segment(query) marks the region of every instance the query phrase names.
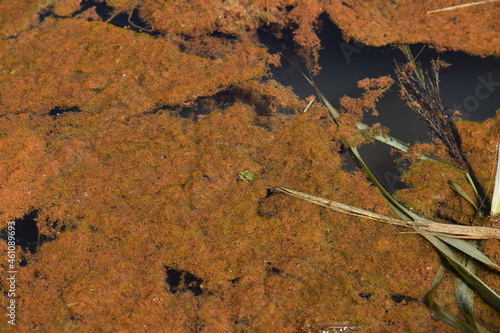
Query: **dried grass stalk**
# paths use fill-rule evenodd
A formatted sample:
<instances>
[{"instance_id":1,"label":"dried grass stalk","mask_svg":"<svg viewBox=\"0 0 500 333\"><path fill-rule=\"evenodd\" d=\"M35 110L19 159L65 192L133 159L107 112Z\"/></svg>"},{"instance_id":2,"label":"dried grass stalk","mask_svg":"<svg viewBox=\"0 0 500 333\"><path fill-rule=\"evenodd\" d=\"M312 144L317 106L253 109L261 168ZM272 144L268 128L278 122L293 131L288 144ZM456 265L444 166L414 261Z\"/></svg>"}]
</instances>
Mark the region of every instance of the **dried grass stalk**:
<instances>
[{"instance_id":1,"label":"dried grass stalk","mask_svg":"<svg viewBox=\"0 0 500 333\"><path fill-rule=\"evenodd\" d=\"M450 11L463 8L479 5L484 4L500 1L498 0L483 0L485 1L480 1L464 4L447 7L435 10L429 11L428 10L427 14L441 12L446 11Z\"/></svg>"},{"instance_id":2,"label":"dried grass stalk","mask_svg":"<svg viewBox=\"0 0 500 333\"><path fill-rule=\"evenodd\" d=\"M456 238L473 239L491 239L500 238L500 229L485 227L456 225L446 224L423 219L421 220L407 221L382 215L359 208L297 191L277 186L274 190L293 196L335 211L347 214L366 218L381 222L410 228L414 228L417 232Z\"/></svg>"}]
</instances>

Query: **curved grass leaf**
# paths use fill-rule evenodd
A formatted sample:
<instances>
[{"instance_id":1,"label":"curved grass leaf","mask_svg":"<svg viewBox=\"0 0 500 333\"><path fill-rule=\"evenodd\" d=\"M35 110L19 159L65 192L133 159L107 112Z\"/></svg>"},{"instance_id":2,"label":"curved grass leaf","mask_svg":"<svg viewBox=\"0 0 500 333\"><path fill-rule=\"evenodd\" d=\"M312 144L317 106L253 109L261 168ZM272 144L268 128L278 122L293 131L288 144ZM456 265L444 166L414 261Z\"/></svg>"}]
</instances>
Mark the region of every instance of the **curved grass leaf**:
<instances>
[{"instance_id":1,"label":"curved grass leaf","mask_svg":"<svg viewBox=\"0 0 500 333\"><path fill-rule=\"evenodd\" d=\"M417 219L422 219L401 204L388 192L368 166L360 155L356 147L351 147L350 150L353 156L358 164L361 168L367 175L372 183L378 188L386 199L390 202L393 207L396 207L399 212L410 219L414 220Z\"/></svg>"},{"instance_id":2,"label":"curved grass leaf","mask_svg":"<svg viewBox=\"0 0 500 333\"><path fill-rule=\"evenodd\" d=\"M410 145L404 142L389 135L385 134L384 135L380 135L375 137L375 139L394 148L404 152L407 153L410 151ZM369 126L363 123L357 121L356 126L359 130L364 130L369 128Z\"/></svg>"},{"instance_id":3,"label":"curved grass leaf","mask_svg":"<svg viewBox=\"0 0 500 333\"><path fill-rule=\"evenodd\" d=\"M474 207L477 212L479 209L477 205L471 197L455 182L453 181L449 181L448 183L450 187L451 188L459 194L465 199Z\"/></svg>"},{"instance_id":4,"label":"curved grass leaf","mask_svg":"<svg viewBox=\"0 0 500 333\"><path fill-rule=\"evenodd\" d=\"M474 304L474 291L461 279L457 279L457 286L455 296L458 306L462 313L465 317L467 322L472 326L479 332L483 333L487 333L488 331L474 320L474 312L473 308ZM463 261L464 266L468 268L472 272L476 272L476 262L465 257Z\"/></svg>"},{"instance_id":5,"label":"curved grass leaf","mask_svg":"<svg viewBox=\"0 0 500 333\"><path fill-rule=\"evenodd\" d=\"M496 263L491 260L482 252L472 244L464 240L456 238L452 238L443 236L437 236L441 241L445 242L450 245L459 250L465 254L483 263L493 269L500 270L500 266Z\"/></svg>"},{"instance_id":6,"label":"curved grass leaf","mask_svg":"<svg viewBox=\"0 0 500 333\"><path fill-rule=\"evenodd\" d=\"M433 312L436 317L445 322L449 325L457 329L463 333L486 333L486 331L480 331L475 327L464 320L458 317L441 306L434 301L432 296L441 282L444 275L445 268L441 265L438 270L430 290L428 291L423 300L426 306Z\"/></svg>"},{"instance_id":7,"label":"curved grass leaf","mask_svg":"<svg viewBox=\"0 0 500 333\"><path fill-rule=\"evenodd\" d=\"M472 287L485 302L491 306L498 312L500 312L500 296L488 286L466 267L459 260L448 246L442 241L438 237L422 233L421 235L434 245L434 246L455 270L458 275Z\"/></svg>"},{"instance_id":8,"label":"curved grass leaf","mask_svg":"<svg viewBox=\"0 0 500 333\"><path fill-rule=\"evenodd\" d=\"M474 319L473 311L474 297L474 291L466 285L467 284L460 279L456 279L457 281L457 285L455 295L458 307L468 323L476 329L477 329L477 324ZM467 264L465 265L470 268Z\"/></svg>"}]
</instances>

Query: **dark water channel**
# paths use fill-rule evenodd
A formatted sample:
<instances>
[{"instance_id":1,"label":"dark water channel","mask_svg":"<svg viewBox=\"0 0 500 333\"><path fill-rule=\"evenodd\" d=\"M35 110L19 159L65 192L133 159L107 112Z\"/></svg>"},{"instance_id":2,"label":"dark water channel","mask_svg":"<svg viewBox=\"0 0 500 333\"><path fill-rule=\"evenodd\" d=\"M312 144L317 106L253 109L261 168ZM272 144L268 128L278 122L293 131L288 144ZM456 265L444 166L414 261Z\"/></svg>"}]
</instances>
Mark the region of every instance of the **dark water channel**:
<instances>
[{"instance_id":1,"label":"dark water channel","mask_svg":"<svg viewBox=\"0 0 500 333\"><path fill-rule=\"evenodd\" d=\"M412 51L424 68L430 68L430 59L440 59L452 65L440 72L440 90L445 107L461 111L463 120L482 121L493 116L500 105L500 62L498 58L492 57L482 58L468 55L462 52L447 52L439 53L423 44L410 46ZM340 98L345 95L352 97L361 97L362 90L357 88L356 82L366 77L375 78L389 74L394 78L395 60L401 63L406 62L401 50L391 46L377 48L351 42L347 43L342 39L341 30L325 19L320 35L323 49L320 54L321 73L313 79L320 90L325 94L334 107L338 107ZM398 96L399 87L395 83L377 105L378 117L367 115L362 121L367 124L378 122L388 127L392 136L409 143L430 141L430 137L425 123L412 112ZM379 143L365 145L360 150L363 156L382 182L391 192L405 186L399 180L401 169L393 161L395 156L391 155L389 146ZM314 91L294 66L303 67L299 62L293 65L284 60L281 68L272 69L274 76L282 84L293 87L294 92L302 98L312 95ZM354 168L354 163L350 158L346 158L346 169ZM278 43L276 49L283 50L283 45ZM284 52L287 57L294 58L293 54Z\"/></svg>"}]
</instances>

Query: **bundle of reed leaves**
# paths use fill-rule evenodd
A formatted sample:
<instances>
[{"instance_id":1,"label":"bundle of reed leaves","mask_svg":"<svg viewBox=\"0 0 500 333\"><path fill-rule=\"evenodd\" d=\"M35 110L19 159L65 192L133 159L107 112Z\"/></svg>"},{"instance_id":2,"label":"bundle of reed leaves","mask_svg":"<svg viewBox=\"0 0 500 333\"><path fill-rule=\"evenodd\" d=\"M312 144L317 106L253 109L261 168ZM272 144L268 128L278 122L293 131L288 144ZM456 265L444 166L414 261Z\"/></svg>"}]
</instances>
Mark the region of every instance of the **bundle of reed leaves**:
<instances>
[{"instance_id":1,"label":"bundle of reed leaves","mask_svg":"<svg viewBox=\"0 0 500 333\"><path fill-rule=\"evenodd\" d=\"M424 298L424 302L437 317L462 332L477 332L484 333L488 331L474 320L473 308L475 292L496 311L500 313L500 296L476 275L476 263L480 263L496 271L500 271L500 266L488 258L478 247L478 242L473 240L500 238L500 229L450 224L429 220L417 215L398 201L387 191L364 161L355 145L347 148L358 165L388 201L400 219L381 215L358 208L282 187L275 187L274 190L343 213L363 217L382 222L411 228L431 243L448 263L454 273L459 277L456 296L462 317L455 315L436 303L433 296L443 276L444 268L441 266L431 288ZM423 70L413 57L408 46L399 47L407 57L408 64L396 64L396 73L401 90L401 96L406 102L410 109L417 113L427 124L433 134L443 142L451 158L451 162L426 154L420 154L419 159L428 160L451 167L463 174L476 195L476 200L472 199L453 182L449 185L474 206L479 214L500 215L500 157L498 161L496 179L492 204L475 205L474 201L485 203L486 195L479 182L475 178L466 157L461 149L459 136L456 131L449 111L443 105L439 91L439 69L441 63L437 60L432 62L432 74ZM340 126L339 120L340 114L330 103L310 78L303 74L316 91L321 101L326 107L333 124ZM410 151L411 146L387 134L382 133L374 138L403 152ZM369 127L364 124L359 122L355 125L360 131Z\"/></svg>"}]
</instances>

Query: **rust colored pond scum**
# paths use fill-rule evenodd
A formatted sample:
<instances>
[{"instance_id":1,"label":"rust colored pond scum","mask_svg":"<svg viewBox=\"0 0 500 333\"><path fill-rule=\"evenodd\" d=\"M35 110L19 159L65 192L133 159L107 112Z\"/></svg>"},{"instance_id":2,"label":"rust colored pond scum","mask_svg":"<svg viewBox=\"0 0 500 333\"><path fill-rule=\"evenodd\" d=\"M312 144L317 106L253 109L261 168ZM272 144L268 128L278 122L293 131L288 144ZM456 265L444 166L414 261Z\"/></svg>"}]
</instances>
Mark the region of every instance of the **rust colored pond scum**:
<instances>
[{"instance_id":1,"label":"rust colored pond scum","mask_svg":"<svg viewBox=\"0 0 500 333\"><path fill-rule=\"evenodd\" d=\"M279 64L279 59L258 42L258 28L279 37L291 30L298 51L313 70L317 64L319 41L314 30L319 13L325 12L343 29L346 36L370 44L421 42L480 55L498 55L498 5L490 4L462 11L428 15L425 11L450 5L449 1L410 2L341 1L281 1L271 5L264 1L108 1L117 13L137 13L146 28L162 34L156 37L119 27L100 20L95 7L81 11L80 1L46 1L6 2L1 5L0 78L0 215L2 228L15 219L20 242L27 237L20 232L35 219L38 240L29 249L17 247L16 327L7 324L3 313L2 331L81 332L316 332L335 323L368 332L453 331L432 316L421 302L439 265L439 258L430 245L417 235L401 233L402 229L336 213L278 194L270 195L269 186L284 186L384 214L392 214L385 200L360 172L343 172L340 143L354 133L332 127L322 106L315 103L307 113L300 113L307 106L291 90L266 77L269 66ZM400 199L424 214L434 214L437 206L469 213L469 207L439 183L461 177L445 169L436 178L424 163L416 164L406 176L411 188L398 194ZM494 161L489 144L497 139L499 117L480 124L461 122L458 128L465 138L463 144L480 179L489 182ZM381 87L364 95L364 100L344 99L345 119L357 117L356 104L367 110L389 83L379 78ZM490 328L498 324L498 315L480 302L477 311L478 321ZM7 305L7 245L1 241L3 306ZM452 276L441 287L440 303L454 308ZM498 240L484 242L484 249L497 263L500 259ZM499 280L488 271L481 276L496 290L500 290ZM186 120L178 115L195 109L210 114ZM439 153L439 145L419 148ZM456 214L451 217L468 222Z\"/></svg>"}]
</instances>

